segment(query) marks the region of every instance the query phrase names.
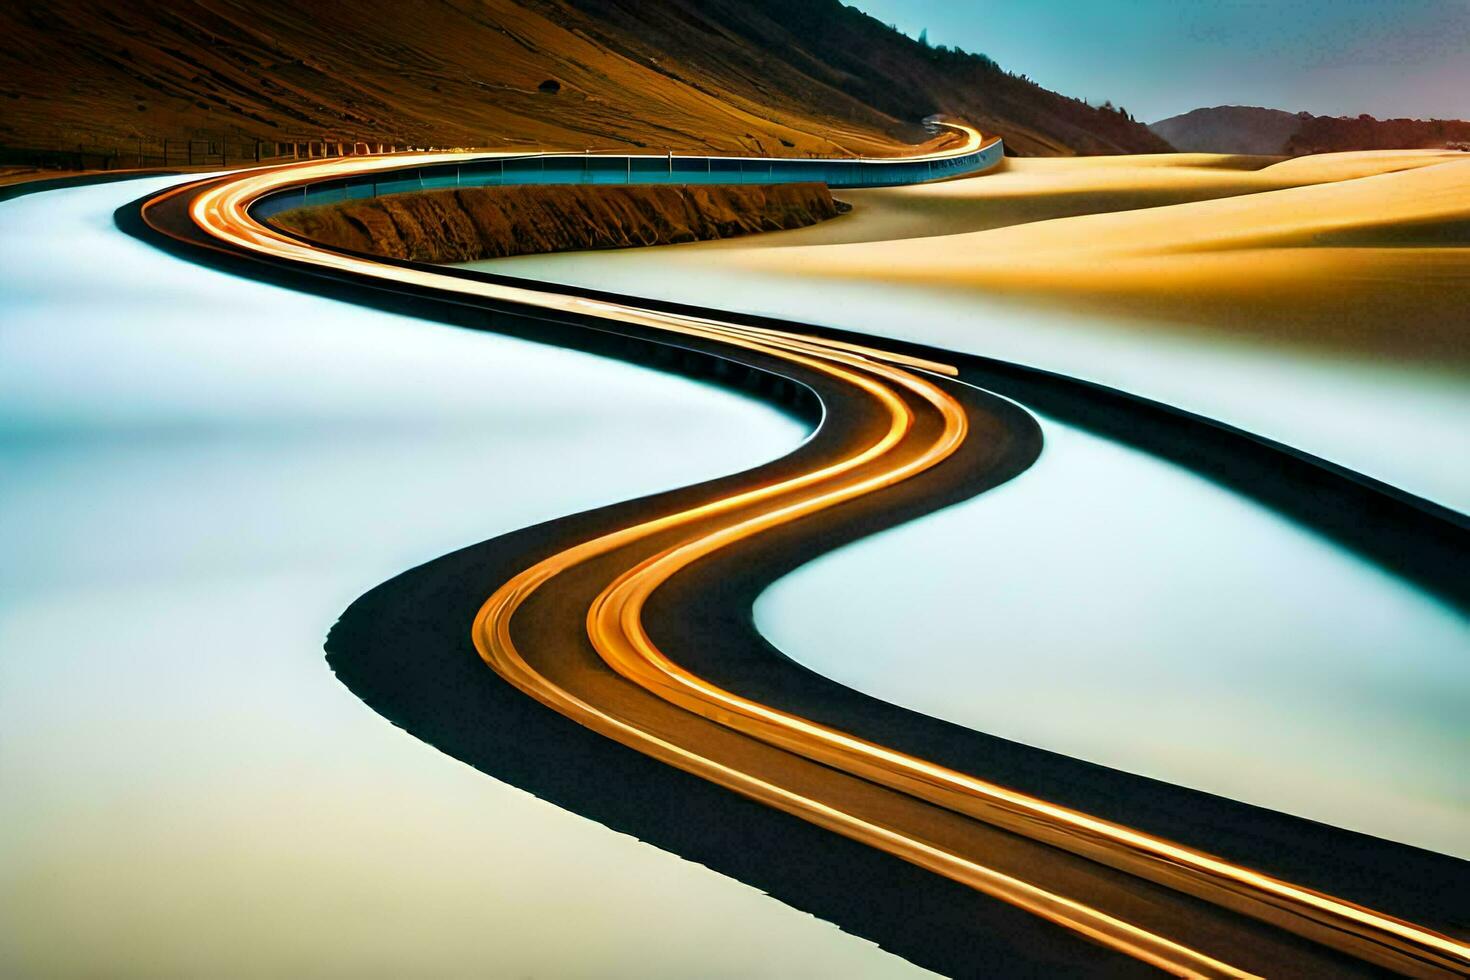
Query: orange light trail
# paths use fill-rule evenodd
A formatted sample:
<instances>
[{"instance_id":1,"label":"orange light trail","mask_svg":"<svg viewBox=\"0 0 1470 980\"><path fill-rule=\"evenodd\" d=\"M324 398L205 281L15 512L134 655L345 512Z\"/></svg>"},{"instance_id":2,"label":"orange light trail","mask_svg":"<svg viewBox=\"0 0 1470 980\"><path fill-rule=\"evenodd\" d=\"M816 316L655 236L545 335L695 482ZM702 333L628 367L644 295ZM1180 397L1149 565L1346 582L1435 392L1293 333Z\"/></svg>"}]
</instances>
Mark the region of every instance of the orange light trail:
<instances>
[{"instance_id":1,"label":"orange light trail","mask_svg":"<svg viewBox=\"0 0 1470 980\"><path fill-rule=\"evenodd\" d=\"M749 736L940 806L1207 899L1392 968L1434 976L1470 969L1470 946L1425 928L1273 877L1191 848L967 775L741 697L686 671L660 651L643 628L642 611L656 589L683 568L727 546L911 478L950 457L968 435L964 406L919 372L955 376L950 365L816 336L644 309L630 305L473 280L323 250L279 232L249 216L249 207L265 195L325 179L487 156L467 153L422 153L388 157L346 158L250 171L219 181L182 186L151 200L146 208L179 194L194 194L188 209L193 222L220 245L274 261L543 310L589 316L710 341L799 365L858 391L888 414L889 428L878 440L831 464L773 484L721 498L576 544L520 572L486 600L473 625L474 642L485 661L514 686L550 707L627 746L1013 904L1180 976L1247 976L1228 964L1089 907L703 756L578 698L531 667L511 641L510 618L534 591L569 568L652 536L703 522L713 525L635 564L607 586L587 612L587 631L598 653L616 672L668 702ZM916 446L915 418L907 397L941 420L938 434ZM983 143L977 130L959 126L966 134L965 145L932 157L966 154Z\"/></svg>"}]
</instances>

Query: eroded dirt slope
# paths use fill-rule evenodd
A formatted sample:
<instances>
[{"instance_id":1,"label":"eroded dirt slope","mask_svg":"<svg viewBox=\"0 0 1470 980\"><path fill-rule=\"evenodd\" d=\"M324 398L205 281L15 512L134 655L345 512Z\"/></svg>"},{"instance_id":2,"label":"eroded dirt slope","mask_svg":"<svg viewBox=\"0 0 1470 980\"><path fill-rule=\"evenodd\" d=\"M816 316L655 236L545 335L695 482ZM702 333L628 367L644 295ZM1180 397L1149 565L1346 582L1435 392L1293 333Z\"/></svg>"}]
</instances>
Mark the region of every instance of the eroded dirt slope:
<instances>
[{"instance_id":1,"label":"eroded dirt slope","mask_svg":"<svg viewBox=\"0 0 1470 980\"><path fill-rule=\"evenodd\" d=\"M836 216L840 210L824 184L785 184L765 186L535 186L508 188L467 188L402 194L287 211L272 220L278 227L332 247L427 262L460 262L522 254L690 242L802 227Z\"/></svg>"}]
</instances>

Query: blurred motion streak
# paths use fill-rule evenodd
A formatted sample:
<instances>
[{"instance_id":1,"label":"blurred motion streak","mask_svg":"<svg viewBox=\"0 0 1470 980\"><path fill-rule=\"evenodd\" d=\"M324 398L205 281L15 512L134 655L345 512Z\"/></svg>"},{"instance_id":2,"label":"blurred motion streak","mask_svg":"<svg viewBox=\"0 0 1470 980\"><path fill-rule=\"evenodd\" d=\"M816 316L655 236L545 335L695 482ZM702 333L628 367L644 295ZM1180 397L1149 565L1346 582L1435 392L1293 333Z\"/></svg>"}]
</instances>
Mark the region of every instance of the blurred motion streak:
<instances>
[{"instance_id":1,"label":"blurred motion streak","mask_svg":"<svg viewBox=\"0 0 1470 980\"><path fill-rule=\"evenodd\" d=\"M886 432L841 459L785 480L699 504L581 542L530 566L500 587L484 604L473 626L473 639L484 660L510 683L563 715L654 758L981 891L1156 967L1183 976L1247 976L1245 971L1079 901L1035 886L926 841L921 832L886 826L729 764L642 727L612 705L592 705L537 671L512 641L511 618L535 591L570 569L658 534L681 533L678 541L634 562L605 587L586 613L586 630L600 657L620 675L668 703L763 743L971 819L1084 857L1283 929L1376 965L1419 976L1463 975L1470 967L1470 947L1454 939L1382 913L1278 879L1194 849L1008 789L741 697L680 668L653 643L643 626L642 613L652 593L682 569L725 547L909 479L945 461L970 432L965 407L940 384L956 371L947 365L817 337L470 279L323 250L279 232L251 216L251 205L267 195L326 179L484 157L480 154L423 153L375 158L329 160L255 170L176 188L145 203L143 219L159 232L181 237L149 215L163 202L185 194L189 216L216 248L385 284L664 331L785 362L821 375L872 404L888 421ZM980 146L981 135L957 126L967 138L954 155Z\"/></svg>"}]
</instances>

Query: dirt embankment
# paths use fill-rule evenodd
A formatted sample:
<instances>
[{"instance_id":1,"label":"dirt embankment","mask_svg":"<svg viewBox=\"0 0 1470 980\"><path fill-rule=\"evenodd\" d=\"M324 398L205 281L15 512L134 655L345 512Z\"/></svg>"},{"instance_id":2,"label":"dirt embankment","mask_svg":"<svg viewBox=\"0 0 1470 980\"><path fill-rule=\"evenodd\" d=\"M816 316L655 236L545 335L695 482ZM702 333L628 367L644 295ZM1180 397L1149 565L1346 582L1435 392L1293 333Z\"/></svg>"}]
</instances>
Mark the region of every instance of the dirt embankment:
<instances>
[{"instance_id":1,"label":"dirt embankment","mask_svg":"<svg viewBox=\"0 0 1470 980\"><path fill-rule=\"evenodd\" d=\"M758 186L674 186L465 188L411 193L290 210L271 219L277 227L330 247L425 262L458 262L523 254L688 242L808 226L833 217L845 209L822 183Z\"/></svg>"}]
</instances>

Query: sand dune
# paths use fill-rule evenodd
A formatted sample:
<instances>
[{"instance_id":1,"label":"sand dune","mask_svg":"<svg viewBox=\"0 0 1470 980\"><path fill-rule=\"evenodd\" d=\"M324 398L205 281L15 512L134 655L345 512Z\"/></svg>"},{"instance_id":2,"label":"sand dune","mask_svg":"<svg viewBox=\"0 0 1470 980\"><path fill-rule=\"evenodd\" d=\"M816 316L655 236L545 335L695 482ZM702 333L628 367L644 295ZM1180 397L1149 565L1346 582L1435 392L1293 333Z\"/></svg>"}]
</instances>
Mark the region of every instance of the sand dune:
<instances>
[{"instance_id":1,"label":"sand dune","mask_svg":"<svg viewBox=\"0 0 1470 980\"><path fill-rule=\"evenodd\" d=\"M852 216L762 242L725 243L721 260L760 271L920 284L953 291L1005 296L1123 317L1134 323L1224 334L1239 339L1470 368L1470 348L1463 323L1470 295L1470 156L1434 150L1330 154L1259 166L1259 158L1211 158L1207 155L1009 161L1007 172L934 186L843 193L855 205Z\"/></svg>"},{"instance_id":2,"label":"sand dune","mask_svg":"<svg viewBox=\"0 0 1470 980\"><path fill-rule=\"evenodd\" d=\"M1008 159L1002 170L985 175L983 180L966 179L926 185L842 192L841 196L859 206L851 216L816 233L779 235L746 244L770 247L834 244L959 234L1065 217L1150 208L1285 189L1469 159L1463 154L1440 151L1410 151L1402 153L1343 154L1283 161L1279 158L1204 154L1166 154L1105 157Z\"/></svg>"},{"instance_id":3,"label":"sand dune","mask_svg":"<svg viewBox=\"0 0 1470 980\"><path fill-rule=\"evenodd\" d=\"M924 187L839 192L854 211L814 227L725 242L496 260L493 271L714 306L730 306L1012 360L1136 392L1273 438L1470 513L1470 468L1465 465L1463 422L1470 396L1465 314L1470 307L1470 250L1467 246L1470 156L1447 151L1344 153L1292 160L1202 154L1009 161L1002 172Z\"/></svg>"}]
</instances>

